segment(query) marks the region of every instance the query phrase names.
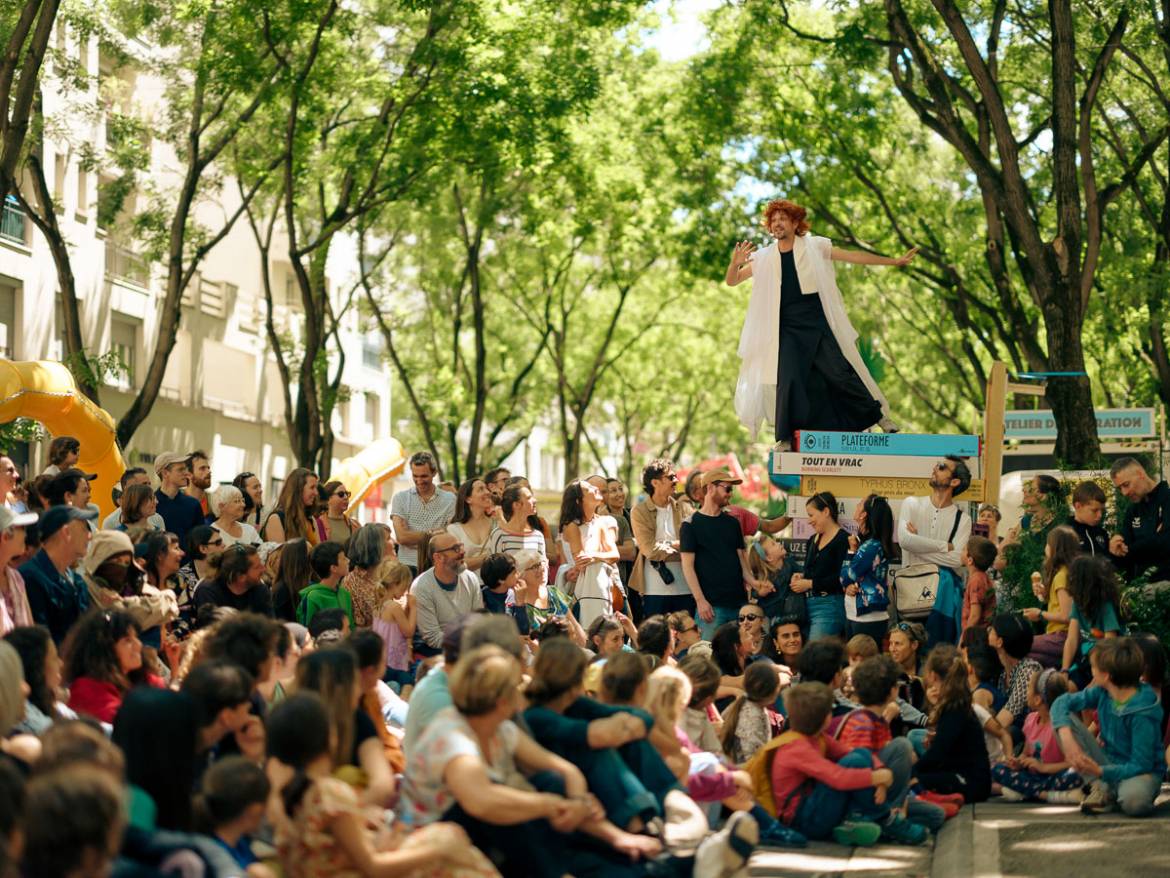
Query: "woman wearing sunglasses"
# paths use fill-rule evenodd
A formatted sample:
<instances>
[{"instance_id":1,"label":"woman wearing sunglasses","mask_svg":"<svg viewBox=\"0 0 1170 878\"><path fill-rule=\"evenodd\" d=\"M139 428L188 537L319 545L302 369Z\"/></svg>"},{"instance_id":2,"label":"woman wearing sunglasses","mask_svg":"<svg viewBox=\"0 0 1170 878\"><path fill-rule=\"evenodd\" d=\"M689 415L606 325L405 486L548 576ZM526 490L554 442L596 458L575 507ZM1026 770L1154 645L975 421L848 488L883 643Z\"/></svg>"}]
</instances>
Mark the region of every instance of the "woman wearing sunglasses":
<instances>
[{"instance_id":1,"label":"woman wearing sunglasses","mask_svg":"<svg viewBox=\"0 0 1170 878\"><path fill-rule=\"evenodd\" d=\"M323 485L320 490L324 511L316 517L316 524L319 536L322 541L334 541L344 545L361 525L347 515L350 497L349 491L340 481L332 480Z\"/></svg>"}]
</instances>

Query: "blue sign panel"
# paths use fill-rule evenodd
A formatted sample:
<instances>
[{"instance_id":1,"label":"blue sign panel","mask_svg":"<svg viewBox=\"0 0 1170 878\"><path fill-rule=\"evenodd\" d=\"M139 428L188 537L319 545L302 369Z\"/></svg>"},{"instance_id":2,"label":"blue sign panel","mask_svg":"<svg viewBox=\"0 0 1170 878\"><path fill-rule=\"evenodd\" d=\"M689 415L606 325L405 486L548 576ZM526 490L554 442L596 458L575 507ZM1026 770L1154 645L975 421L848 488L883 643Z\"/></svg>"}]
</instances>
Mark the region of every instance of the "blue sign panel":
<instances>
[{"instance_id":1,"label":"blue sign panel","mask_svg":"<svg viewBox=\"0 0 1170 878\"><path fill-rule=\"evenodd\" d=\"M939 456L953 455L961 457L979 457L980 437L973 435L955 435L888 433L861 433L807 430L796 432L796 450L803 453L821 452L833 454Z\"/></svg>"},{"instance_id":2,"label":"blue sign panel","mask_svg":"<svg viewBox=\"0 0 1170 878\"><path fill-rule=\"evenodd\" d=\"M1099 409L1095 411L1099 438L1147 438L1157 436L1154 408L1134 409ZM1050 410L1013 410L1005 412L1005 439L1055 440L1057 436L1056 420Z\"/></svg>"}]
</instances>

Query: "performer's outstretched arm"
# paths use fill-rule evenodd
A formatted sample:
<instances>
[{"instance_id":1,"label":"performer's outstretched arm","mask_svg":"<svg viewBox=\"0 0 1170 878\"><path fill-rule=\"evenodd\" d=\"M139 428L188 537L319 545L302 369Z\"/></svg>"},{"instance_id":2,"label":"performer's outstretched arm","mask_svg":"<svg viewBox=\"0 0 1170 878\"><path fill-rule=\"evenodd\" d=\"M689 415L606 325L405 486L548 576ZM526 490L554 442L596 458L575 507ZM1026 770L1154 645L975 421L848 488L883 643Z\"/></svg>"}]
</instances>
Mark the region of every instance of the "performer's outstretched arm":
<instances>
[{"instance_id":1,"label":"performer's outstretched arm","mask_svg":"<svg viewBox=\"0 0 1170 878\"><path fill-rule=\"evenodd\" d=\"M751 242L743 241L736 244L726 274L725 281L728 286L735 286L752 276L752 265L749 258L756 248Z\"/></svg>"},{"instance_id":2,"label":"performer's outstretched arm","mask_svg":"<svg viewBox=\"0 0 1170 878\"><path fill-rule=\"evenodd\" d=\"M904 267L912 261L919 248L913 247L900 257L887 257L862 251L847 250L833 247L831 253L831 258L836 261L858 264Z\"/></svg>"}]
</instances>

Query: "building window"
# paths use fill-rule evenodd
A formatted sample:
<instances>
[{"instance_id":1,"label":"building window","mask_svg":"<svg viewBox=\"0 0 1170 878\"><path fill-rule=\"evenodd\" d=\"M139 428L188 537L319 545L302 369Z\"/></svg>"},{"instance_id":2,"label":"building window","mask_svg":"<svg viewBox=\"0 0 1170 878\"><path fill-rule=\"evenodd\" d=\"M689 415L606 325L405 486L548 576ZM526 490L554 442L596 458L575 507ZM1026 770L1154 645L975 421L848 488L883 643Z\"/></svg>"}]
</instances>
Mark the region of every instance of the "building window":
<instances>
[{"instance_id":1,"label":"building window","mask_svg":"<svg viewBox=\"0 0 1170 878\"><path fill-rule=\"evenodd\" d=\"M0 209L0 237L12 241L22 244L26 243L26 219L25 214L14 195L9 194Z\"/></svg>"},{"instance_id":2,"label":"building window","mask_svg":"<svg viewBox=\"0 0 1170 878\"><path fill-rule=\"evenodd\" d=\"M15 359L15 340L17 336L16 317L16 300L17 288L9 283L0 282L0 356L9 359Z\"/></svg>"},{"instance_id":3,"label":"building window","mask_svg":"<svg viewBox=\"0 0 1170 878\"><path fill-rule=\"evenodd\" d=\"M89 194L88 190L89 174L83 169L79 165L77 175L77 199L76 214L84 217L87 214L89 206Z\"/></svg>"},{"instance_id":4,"label":"building window","mask_svg":"<svg viewBox=\"0 0 1170 878\"><path fill-rule=\"evenodd\" d=\"M66 154L55 154L54 165L53 198L56 213L64 213L65 191L65 186L68 167L68 158Z\"/></svg>"},{"instance_id":5,"label":"building window","mask_svg":"<svg viewBox=\"0 0 1170 878\"><path fill-rule=\"evenodd\" d=\"M368 392L365 395L365 422L372 434L377 435L381 403L378 393Z\"/></svg>"},{"instance_id":6,"label":"building window","mask_svg":"<svg viewBox=\"0 0 1170 878\"><path fill-rule=\"evenodd\" d=\"M110 338L110 349L118 355L125 370L112 378L111 384L124 390L131 390L135 385L137 370L137 346L138 327L136 323L114 317L111 321Z\"/></svg>"},{"instance_id":7,"label":"building window","mask_svg":"<svg viewBox=\"0 0 1170 878\"><path fill-rule=\"evenodd\" d=\"M376 370L380 370L382 366L383 340L379 333L372 332L365 335L362 342L362 363L365 367Z\"/></svg>"}]
</instances>

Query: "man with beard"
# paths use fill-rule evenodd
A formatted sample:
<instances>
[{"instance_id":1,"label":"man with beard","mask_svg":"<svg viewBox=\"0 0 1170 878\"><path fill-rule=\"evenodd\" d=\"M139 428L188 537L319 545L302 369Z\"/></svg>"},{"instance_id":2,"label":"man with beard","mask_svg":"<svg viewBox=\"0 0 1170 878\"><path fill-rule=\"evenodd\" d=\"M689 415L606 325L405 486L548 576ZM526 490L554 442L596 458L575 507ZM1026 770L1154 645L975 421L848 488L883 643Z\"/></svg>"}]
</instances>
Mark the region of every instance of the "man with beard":
<instances>
[{"instance_id":1,"label":"man with beard","mask_svg":"<svg viewBox=\"0 0 1170 878\"><path fill-rule=\"evenodd\" d=\"M809 429L862 431L877 423L884 432L897 432L886 401L856 347L858 335L850 323L835 276L833 262L904 267L914 258L917 247L896 258L835 247L828 238L810 235L806 209L790 201L777 198L766 205L762 224L775 241L759 251L749 242L740 242L734 249L724 280L732 287L752 277L753 286L738 350L741 364L734 405L741 421L755 435L764 419L773 422L779 450L789 450L794 432Z\"/></svg>"},{"instance_id":2,"label":"man with beard","mask_svg":"<svg viewBox=\"0 0 1170 878\"><path fill-rule=\"evenodd\" d=\"M212 563L216 571L215 578L200 584L194 592L193 600L196 615L201 618L200 610L205 606L228 607L242 613L248 612L274 617L270 590L263 582L264 564L255 548L238 543L214 558Z\"/></svg>"},{"instance_id":3,"label":"man with beard","mask_svg":"<svg viewBox=\"0 0 1170 878\"><path fill-rule=\"evenodd\" d=\"M969 517L965 520L961 509L953 500L969 487L971 480L970 470L960 457L948 456L934 464L930 478L931 495L927 497L913 497L903 500L898 523L898 539L904 565L933 564L939 568L939 577L933 607L926 623L929 648L941 642L956 643L961 634L962 584L958 574L972 527Z\"/></svg>"},{"instance_id":4,"label":"man with beard","mask_svg":"<svg viewBox=\"0 0 1170 878\"><path fill-rule=\"evenodd\" d=\"M190 453L188 460L189 477L185 493L199 502L204 519L204 523L209 523L213 517L209 506L208 495L212 482L212 474L209 459L204 451L196 450Z\"/></svg>"},{"instance_id":5,"label":"man with beard","mask_svg":"<svg viewBox=\"0 0 1170 878\"><path fill-rule=\"evenodd\" d=\"M955 504L954 499L964 493L971 483L970 470L960 457L948 456L934 465L929 481L932 492L929 497L911 497L903 500L898 521L898 537L904 566L922 563L932 563L945 568L956 569L962 566L960 558L970 536L971 529L970 520L963 526L961 509Z\"/></svg>"},{"instance_id":6,"label":"man with beard","mask_svg":"<svg viewBox=\"0 0 1170 878\"><path fill-rule=\"evenodd\" d=\"M467 569L464 559L464 545L450 532L442 532L433 537L430 543L433 566L415 579L410 588L417 605L417 621L415 637L415 648L425 655L437 655L442 647L444 626L465 614L479 611L483 606L479 576Z\"/></svg>"},{"instance_id":7,"label":"man with beard","mask_svg":"<svg viewBox=\"0 0 1170 878\"><path fill-rule=\"evenodd\" d=\"M750 598L750 588L762 586L753 579L748 566L744 539L738 520L722 512L729 503L734 486L743 480L734 479L727 469L719 469L703 474L702 483L705 492L702 506L680 528L680 553L683 574L696 604L698 623L705 639L709 640L720 625L737 620L739 608Z\"/></svg>"},{"instance_id":8,"label":"man with beard","mask_svg":"<svg viewBox=\"0 0 1170 878\"><path fill-rule=\"evenodd\" d=\"M178 617L178 606L174 591L168 590L162 591L142 581L144 572L134 563L134 546L126 532L112 530L97 531L91 541L85 558L83 576L92 606L104 609L118 609L128 612L142 631L171 621Z\"/></svg>"}]
</instances>

